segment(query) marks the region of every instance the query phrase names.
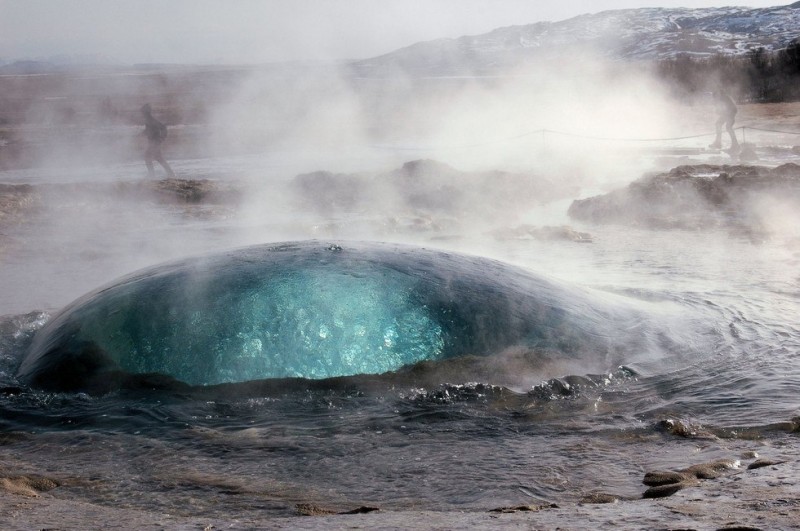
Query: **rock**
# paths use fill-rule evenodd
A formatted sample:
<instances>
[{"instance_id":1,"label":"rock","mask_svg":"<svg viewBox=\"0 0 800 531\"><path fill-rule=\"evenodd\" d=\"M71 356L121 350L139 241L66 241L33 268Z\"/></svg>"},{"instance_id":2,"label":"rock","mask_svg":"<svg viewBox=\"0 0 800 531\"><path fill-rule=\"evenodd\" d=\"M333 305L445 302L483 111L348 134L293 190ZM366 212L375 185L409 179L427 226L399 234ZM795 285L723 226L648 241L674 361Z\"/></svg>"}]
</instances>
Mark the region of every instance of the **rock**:
<instances>
[{"instance_id":1,"label":"rock","mask_svg":"<svg viewBox=\"0 0 800 531\"><path fill-rule=\"evenodd\" d=\"M657 427L673 435L687 438L710 439L717 439L717 436L699 426L696 426L677 419L666 419L659 422Z\"/></svg>"},{"instance_id":2,"label":"rock","mask_svg":"<svg viewBox=\"0 0 800 531\"><path fill-rule=\"evenodd\" d=\"M694 465L678 471L661 471L647 472L642 480L644 484L650 486L643 494L643 498L658 498L670 496L682 489L691 486L699 485L698 479L713 479L719 477L722 470L738 466L738 461L730 460L720 460L712 462Z\"/></svg>"},{"instance_id":3,"label":"rock","mask_svg":"<svg viewBox=\"0 0 800 531\"><path fill-rule=\"evenodd\" d=\"M38 497L40 492L52 490L61 484L57 481L49 478L38 476L14 476L10 477L0 477L0 489L10 493L33 497Z\"/></svg>"},{"instance_id":4,"label":"rock","mask_svg":"<svg viewBox=\"0 0 800 531\"><path fill-rule=\"evenodd\" d=\"M658 486L672 484L699 479L713 479L718 477L723 470L735 468L740 464L737 460L719 460L713 462L697 464L678 471L659 471L647 472L643 479L643 484L651 486Z\"/></svg>"},{"instance_id":5,"label":"rock","mask_svg":"<svg viewBox=\"0 0 800 531\"><path fill-rule=\"evenodd\" d=\"M617 503L622 497L613 494L603 493L592 493L583 497L579 502L581 504L602 504Z\"/></svg>"},{"instance_id":6,"label":"rock","mask_svg":"<svg viewBox=\"0 0 800 531\"><path fill-rule=\"evenodd\" d=\"M575 220L600 224L622 224L654 229L668 229L673 228L701 230L723 227L746 233L760 233L766 231L773 211L768 205L778 202L791 210L800 208L800 165L790 163L774 168L741 165L731 166L705 165L679 166L668 172L645 176L627 186L604 195L573 201L567 213Z\"/></svg>"},{"instance_id":7,"label":"rock","mask_svg":"<svg viewBox=\"0 0 800 531\"><path fill-rule=\"evenodd\" d=\"M504 513L527 512L534 512L539 511L544 509L555 508L560 507L554 503L549 504L535 505L523 505L515 506L503 507L492 509L488 512L497 513Z\"/></svg>"},{"instance_id":8,"label":"rock","mask_svg":"<svg viewBox=\"0 0 800 531\"><path fill-rule=\"evenodd\" d=\"M720 460L712 462L694 465L680 471L683 473L691 475L699 479L713 479L719 477L722 471L732 468L738 468L739 462L735 460Z\"/></svg>"},{"instance_id":9,"label":"rock","mask_svg":"<svg viewBox=\"0 0 800 531\"><path fill-rule=\"evenodd\" d=\"M669 471L654 471L652 472L647 472L643 479L643 484L650 486L658 486L675 484L690 480L692 476L686 473Z\"/></svg>"},{"instance_id":10,"label":"rock","mask_svg":"<svg viewBox=\"0 0 800 531\"><path fill-rule=\"evenodd\" d=\"M676 483L655 486L651 487L644 492L642 497L646 499L651 498L657 498L668 497L685 488L698 485L700 483L696 481L683 481Z\"/></svg>"},{"instance_id":11,"label":"rock","mask_svg":"<svg viewBox=\"0 0 800 531\"><path fill-rule=\"evenodd\" d=\"M299 516L318 516L341 515L345 515L364 514L379 511L379 507L363 506L352 509L340 511L322 507L311 503L300 503L295 506L295 508Z\"/></svg>"},{"instance_id":12,"label":"rock","mask_svg":"<svg viewBox=\"0 0 800 531\"><path fill-rule=\"evenodd\" d=\"M381 509L377 507L367 506L362 506L354 509L342 511L337 514L343 515L364 514L378 511Z\"/></svg>"},{"instance_id":13,"label":"rock","mask_svg":"<svg viewBox=\"0 0 800 531\"><path fill-rule=\"evenodd\" d=\"M772 466L784 463L786 461L781 461L773 460L765 458L761 458L748 465L747 469L749 470Z\"/></svg>"},{"instance_id":14,"label":"rock","mask_svg":"<svg viewBox=\"0 0 800 531\"><path fill-rule=\"evenodd\" d=\"M300 503L296 504L295 508L299 516L320 516L337 514L337 511L321 507L314 504L308 503Z\"/></svg>"}]
</instances>

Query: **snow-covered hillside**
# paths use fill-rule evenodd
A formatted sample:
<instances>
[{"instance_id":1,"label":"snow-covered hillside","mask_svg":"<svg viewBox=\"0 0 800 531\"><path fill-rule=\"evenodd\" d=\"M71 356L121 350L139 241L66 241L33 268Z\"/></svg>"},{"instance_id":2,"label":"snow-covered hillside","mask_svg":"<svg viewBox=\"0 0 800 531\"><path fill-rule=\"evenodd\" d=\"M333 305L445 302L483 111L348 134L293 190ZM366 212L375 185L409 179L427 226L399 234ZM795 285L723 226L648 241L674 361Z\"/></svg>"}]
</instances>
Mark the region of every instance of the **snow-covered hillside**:
<instances>
[{"instance_id":1,"label":"snow-covered hillside","mask_svg":"<svg viewBox=\"0 0 800 531\"><path fill-rule=\"evenodd\" d=\"M754 48L762 47L771 50L783 48L789 41L800 36L800 1L789 6L755 9L743 7L699 8L648 8L617 10L583 15L559 22L545 22L500 28L485 34L418 43L385 55L356 63L356 67L364 73L394 68L421 73L458 73L488 71L524 63L548 53L557 53L575 48L586 49L614 59L643 60L667 58L682 54L705 56L716 54L743 54Z\"/></svg>"}]
</instances>

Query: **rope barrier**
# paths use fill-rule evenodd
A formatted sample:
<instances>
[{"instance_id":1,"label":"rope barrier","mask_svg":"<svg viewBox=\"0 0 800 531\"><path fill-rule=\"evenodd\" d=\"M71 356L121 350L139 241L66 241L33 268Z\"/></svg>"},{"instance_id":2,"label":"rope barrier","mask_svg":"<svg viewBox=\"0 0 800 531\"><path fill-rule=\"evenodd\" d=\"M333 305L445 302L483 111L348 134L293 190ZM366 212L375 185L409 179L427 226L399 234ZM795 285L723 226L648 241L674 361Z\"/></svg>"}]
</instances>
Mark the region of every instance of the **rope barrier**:
<instances>
[{"instance_id":1,"label":"rope barrier","mask_svg":"<svg viewBox=\"0 0 800 531\"><path fill-rule=\"evenodd\" d=\"M549 131L543 129L522 133L514 136L474 143L445 146L431 147L401 147L382 145L373 145L374 148L385 149L400 151L431 151L445 149L461 149L477 147L498 143L502 143L537 134L543 134Z\"/></svg>"},{"instance_id":2,"label":"rope barrier","mask_svg":"<svg viewBox=\"0 0 800 531\"><path fill-rule=\"evenodd\" d=\"M596 136L549 129L537 129L508 137L475 143L456 145L432 147L405 147L381 145L374 145L375 148L399 151L431 151L453 149L466 149L499 143L503 143L538 134L542 135L543 139L549 134L585 139L618 142L663 142L684 140L715 136L715 132L675 137L647 138L617 137ZM744 137L747 129L763 132L793 135L800 135L800 131L787 131L761 128L749 126L741 126L736 128L741 131Z\"/></svg>"},{"instance_id":3,"label":"rope barrier","mask_svg":"<svg viewBox=\"0 0 800 531\"><path fill-rule=\"evenodd\" d=\"M637 138L615 137L605 137L601 136L585 135L554 130L542 130L543 132L548 133L559 134L563 136L568 136L578 138L598 140L616 141L635 142L651 142L672 141L699 138L716 135L713 133L706 133L694 135L678 137L650 138Z\"/></svg>"},{"instance_id":4,"label":"rope barrier","mask_svg":"<svg viewBox=\"0 0 800 531\"><path fill-rule=\"evenodd\" d=\"M796 131L788 131L768 129L746 126L741 129L749 129L758 131L776 133L783 134L796 135L800 135L800 132Z\"/></svg>"}]
</instances>

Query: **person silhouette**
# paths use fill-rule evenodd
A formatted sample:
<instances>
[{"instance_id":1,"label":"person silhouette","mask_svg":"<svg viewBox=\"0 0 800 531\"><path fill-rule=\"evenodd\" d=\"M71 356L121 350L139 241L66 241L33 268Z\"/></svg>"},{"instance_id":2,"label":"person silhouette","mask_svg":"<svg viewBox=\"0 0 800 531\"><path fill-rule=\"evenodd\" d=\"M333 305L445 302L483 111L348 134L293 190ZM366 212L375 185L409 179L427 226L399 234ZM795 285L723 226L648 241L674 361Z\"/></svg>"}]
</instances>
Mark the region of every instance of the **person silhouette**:
<instances>
[{"instance_id":1,"label":"person silhouette","mask_svg":"<svg viewBox=\"0 0 800 531\"><path fill-rule=\"evenodd\" d=\"M716 136L715 141L708 147L716 149L721 148L721 143L722 127L724 126L730 137L731 141L729 152L738 152L740 148L733 126L737 112L737 107L733 100L723 89L719 88L712 93L716 103L718 118L715 125L716 129Z\"/></svg>"},{"instance_id":2,"label":"person silhouette","mask_svg":"<svg viewBox=\"0 0 800 531\"><path fill-rule=\"evenodd\" d=\"M148 141L148 145L145 151L145 161L148 170L148 174L151 178L155 176L153 161L159 162L166 172L168 177L175 177L175 173L165 159L161 150L161 145L167 135L167 129L165 125L152 116L152 110L150 104L145 104L140 108L145 120L145 128L144 133Z\"/></svg>"}]
</instances>

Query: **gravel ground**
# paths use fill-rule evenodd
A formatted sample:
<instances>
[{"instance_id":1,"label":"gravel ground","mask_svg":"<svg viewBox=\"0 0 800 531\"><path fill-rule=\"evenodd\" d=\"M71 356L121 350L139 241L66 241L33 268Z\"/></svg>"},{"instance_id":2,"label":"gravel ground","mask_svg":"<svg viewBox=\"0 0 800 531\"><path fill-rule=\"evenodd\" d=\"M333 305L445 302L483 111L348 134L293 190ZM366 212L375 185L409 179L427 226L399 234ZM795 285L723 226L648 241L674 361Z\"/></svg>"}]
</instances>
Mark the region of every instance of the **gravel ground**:
<instances>
[{"instance_id":1,"label":"gravel ground","mask_svg":"<svg viewBox=\"0 0 800 531\"><path fill-rule=\"evenodd\" d=\"M742 529L780 530L800 528L800 460L778 461L795 454L795 443L781 449L782 457L773 459L774 464L748 470L746 462L714 479L700 479L668 497L653 499L623 499L604 504L586 503L552 506L509 507L499 511L474 512L386 511L378 510L361 514L328 514L320 507L301 508L296 517L272 518L261 520L222 520L162 514L102 506L59 498L59 486L43 492L31 492L19 487L20 480L0 479L0 528L8 530L46 529L51 530L87 529L327 529L576 529L693 529L697 530Z\"/></svg>"}]
</instances>

